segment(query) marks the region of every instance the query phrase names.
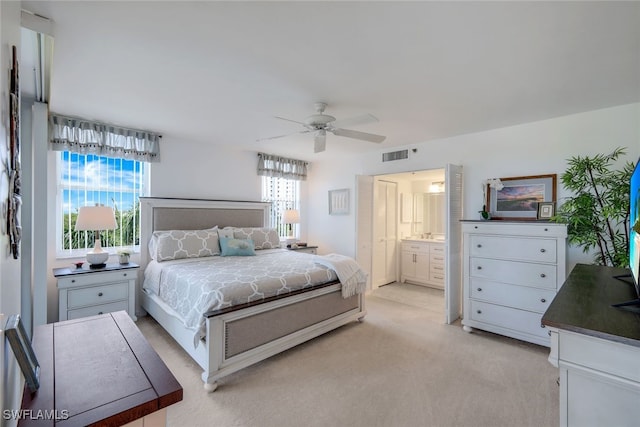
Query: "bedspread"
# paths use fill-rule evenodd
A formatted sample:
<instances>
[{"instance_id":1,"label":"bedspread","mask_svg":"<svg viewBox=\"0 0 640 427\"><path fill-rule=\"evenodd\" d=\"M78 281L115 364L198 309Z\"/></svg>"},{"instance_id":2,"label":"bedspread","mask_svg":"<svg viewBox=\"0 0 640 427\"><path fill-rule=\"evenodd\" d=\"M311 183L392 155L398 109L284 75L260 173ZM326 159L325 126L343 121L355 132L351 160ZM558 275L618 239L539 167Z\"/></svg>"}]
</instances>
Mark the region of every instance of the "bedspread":
<instances>
[{"instance_id":1,"label":"bedspread","mask_svg":"<svg viewBox=\"0 0 640 427\"><path fill-rule=\"evenodd\" d=\"M287 250L278 249L261 251L255 256L242 256L224 257L216 256L172 261L159 263L153 261L146 267L143 288L146 292L157 293L161 299L179 315L187 327L194 330L196 340L204 337L206 333L204 313L214 310L256 301L337 280L337 274L326 266L314 263L316 256Z\"/></svg>"}]
</instances>

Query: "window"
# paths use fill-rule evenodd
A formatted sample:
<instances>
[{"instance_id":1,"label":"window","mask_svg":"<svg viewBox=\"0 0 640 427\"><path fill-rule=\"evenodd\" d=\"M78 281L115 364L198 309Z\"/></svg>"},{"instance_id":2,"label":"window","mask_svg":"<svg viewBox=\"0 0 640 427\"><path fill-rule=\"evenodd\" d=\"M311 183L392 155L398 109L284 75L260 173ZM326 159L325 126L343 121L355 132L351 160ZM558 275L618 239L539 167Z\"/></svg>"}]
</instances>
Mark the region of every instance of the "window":
<instances>
[{"instance_id":1,"label":"window","mask_svg":"<svg viewBox=\"0 0 640 427\"><path fill-rule=\"evenodd\" d=\"M79 256L94 245L93 232L75 231L75 223L79 207L100 204L114 208L118 229L100 233L102 246L106 248L131 247L139 246L140 220L139 197L148 195L149 164L141 161L61 151L58 158L57 171L58 178L57 207L57 238L58 256Z\"/></svg>"},{"instance_id":2,"label":"window","mask_svg":"<svg viewBox=\"0 0 640 427\"><path fill-rule=\"evenodd\" d=\"M281 239L286 239L288 236L289 225L284 224L283 217L285 210L294 209L300 210L300 181L286 178L276 177L262 176L262 201L271 202L271 210L270 214L271 222L268 227L276 228ZM293 236L299 236L298 224L293 224Z\"/></svg>"}]
</instances>

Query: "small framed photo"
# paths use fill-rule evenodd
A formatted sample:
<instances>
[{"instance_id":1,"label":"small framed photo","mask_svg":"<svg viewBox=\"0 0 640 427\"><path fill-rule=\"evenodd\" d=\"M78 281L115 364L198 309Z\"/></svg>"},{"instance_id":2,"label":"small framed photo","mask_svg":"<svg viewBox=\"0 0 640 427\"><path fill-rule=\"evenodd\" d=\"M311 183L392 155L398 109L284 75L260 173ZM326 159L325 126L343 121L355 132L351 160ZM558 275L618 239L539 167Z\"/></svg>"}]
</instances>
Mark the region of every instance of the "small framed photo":
<instances>
[{"instance_id":1,"label":"small framed photo","mask_svg":"<svg viewBox=\"0 0 640 427\"><path fill-rule=\"evenodd\" d=\"M25 378L26 384L32 393L36 391L39 387L39 381L40 367L23 324L19 315L11 315L7 321L5 329L5 335L8 340L22 372Z\"/></svg>"},{"instance_id":2,"label":"small framed photo","mask_svg":"<svg viewBox=\"0 0 640 427\"><path fill-rule=\"evenodd\" d=\"M345 215L349 214L349 189L338 189L329 191L329 215Z\"/></svg>"},{"instance_id":3,"label":"small framed photo","mask_svg":"<svg viewBox=\"0 0 640 427\"><path fill-rule=\"evenodd\" d=\"M539 202L537 209L537 219L551 219L555 214L555 202Z\"/></svg>"}]
</instances>

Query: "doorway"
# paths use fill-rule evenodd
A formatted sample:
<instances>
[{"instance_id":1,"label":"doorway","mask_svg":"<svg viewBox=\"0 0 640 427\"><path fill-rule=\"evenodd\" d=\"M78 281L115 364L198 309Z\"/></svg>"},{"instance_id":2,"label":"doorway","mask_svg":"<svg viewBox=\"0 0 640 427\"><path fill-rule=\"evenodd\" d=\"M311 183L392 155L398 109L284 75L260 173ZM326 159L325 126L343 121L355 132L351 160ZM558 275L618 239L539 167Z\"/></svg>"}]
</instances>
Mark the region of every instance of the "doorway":
<instances>
[{"instance_id":1,"label":"doorway","mask_svg":"<svg viewBox=\"0 0 640 427\"><path fill-rule=\"evenodd\" d=\"M374 293L387 295L391 299L420 300L422 305L426 301L439 301L430 309L438 311L446 323L451 323L459 317L461 304L460 240L461 236L459 220L462 216L462 167L448 164L445 169L440 169L358 177L357 204L358 215L357 261L371 272L371 285ZM380 253L395 253L395 267L388 266L389 258L381 257ZM395 206L391 207L394 197L387 197L390 183L394 183L396 191ZM417 242L414 253L405 253L404 248L407 242ZM384 209L372 202L381 195L385 195L386 205ZM385 232L394 220L396 225L396 239ZM395 268L395 278L387 273ZM385 183L379 188L380 181Z\"/></svg>"}]
</instances>

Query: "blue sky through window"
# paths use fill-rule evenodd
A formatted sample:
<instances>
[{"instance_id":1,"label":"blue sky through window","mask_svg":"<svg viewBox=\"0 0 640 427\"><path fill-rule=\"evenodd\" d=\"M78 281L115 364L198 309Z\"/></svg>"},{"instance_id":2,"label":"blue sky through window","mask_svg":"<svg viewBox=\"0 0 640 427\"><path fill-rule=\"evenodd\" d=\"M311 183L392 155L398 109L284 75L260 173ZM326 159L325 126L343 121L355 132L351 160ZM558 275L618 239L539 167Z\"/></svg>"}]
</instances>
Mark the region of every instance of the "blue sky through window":
<instances>
[{"instance_id":1,"label":"blue sky through window","mask_svg":"<svg viewBox=\"0 0 640 427\"><path fill-rule=\"evenodd\" d=\"M138 161L79 154L64 151L61 155L61 172L63 213L77 212L80 206L92 206L98 203L116 208L120 211L125 211L131 209L137 201L142 185L143 164Z\"/></svg>"}]
</instances>

